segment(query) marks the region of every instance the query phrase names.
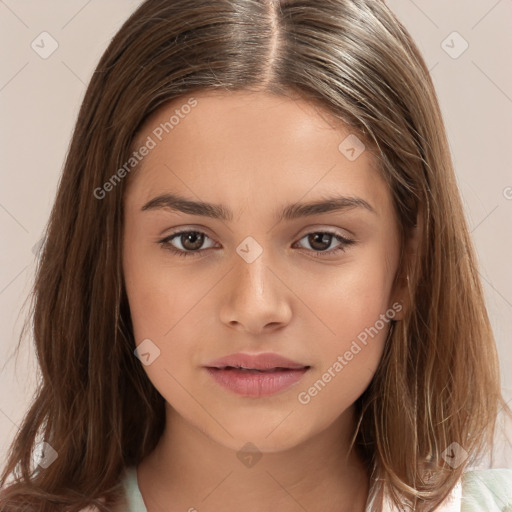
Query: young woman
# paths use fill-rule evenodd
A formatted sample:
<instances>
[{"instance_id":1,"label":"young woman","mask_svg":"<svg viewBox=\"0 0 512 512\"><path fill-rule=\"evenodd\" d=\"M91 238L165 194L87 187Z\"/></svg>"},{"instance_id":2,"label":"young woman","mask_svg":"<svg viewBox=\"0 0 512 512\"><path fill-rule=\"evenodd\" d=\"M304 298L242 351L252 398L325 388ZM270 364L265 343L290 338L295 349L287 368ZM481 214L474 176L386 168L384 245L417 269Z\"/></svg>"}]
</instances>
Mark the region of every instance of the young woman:
<instances>
[{"instance_id":1,"label":"young woman","mask_svg":"<svg viewBox=\"0 0 512 512\"><path fill-rule=\"evenodd\" d=\"M175 511L435 511L501 511L512 504L512 469L468 470L491 447L499 408L511 414L501 395L498 360L437 99L427 68L412 39L383 1L373 0L214 0L147 0L124 24L99 62L82 105L49 225L34 290L33 331L42 377L40 389L11 448L2 477L1 511L108 510L140 512Z\"/></svg>"}]
</instances>

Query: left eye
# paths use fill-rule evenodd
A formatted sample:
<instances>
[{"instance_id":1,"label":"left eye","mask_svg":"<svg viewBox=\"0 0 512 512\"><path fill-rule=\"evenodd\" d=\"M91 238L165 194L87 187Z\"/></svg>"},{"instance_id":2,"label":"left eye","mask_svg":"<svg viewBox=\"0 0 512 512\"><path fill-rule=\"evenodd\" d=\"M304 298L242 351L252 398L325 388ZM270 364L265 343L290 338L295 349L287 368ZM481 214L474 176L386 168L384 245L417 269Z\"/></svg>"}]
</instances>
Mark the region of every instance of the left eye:
<instances>
[{"instance_id":1,"label":"left eye","mask_svg":"<svg viewBox=\"0 0 512 512\"><path fill-rule=\"evenodd\" d=\"M211 245L205 249L201 249L206 237L211 240L205 233L189 230L191 231L183 231L175 233L157 242L164 248L181 257L196 256L201 252L212 247ZM325 254L331 255L340 251L345 251L347 247L355 243L355 241L346 238L338 234L329 232L318 231L306 234L300 240L306 239L311 248L309 250L320 255ZM327 250L334 240L340 244L333 249ZM174 244L176 238L181 247L176 247Z\"/></svg>"},{"instance_id":2,"label":"left eye","mask_svg":"<svg viewBox=\"0 0 512 512\"><path fill-rule=\"evenodd\" d=\"M307 239L308 244L312 247L315 253L326 253L331 255L340 251L345 251L347 247L355 243L355 241L344 237L335 233L327 232L311 232L300 239ZM333 241L338 241L339 245L329 251L325 250L330 246Z\"/></svg>"}]
</instances>

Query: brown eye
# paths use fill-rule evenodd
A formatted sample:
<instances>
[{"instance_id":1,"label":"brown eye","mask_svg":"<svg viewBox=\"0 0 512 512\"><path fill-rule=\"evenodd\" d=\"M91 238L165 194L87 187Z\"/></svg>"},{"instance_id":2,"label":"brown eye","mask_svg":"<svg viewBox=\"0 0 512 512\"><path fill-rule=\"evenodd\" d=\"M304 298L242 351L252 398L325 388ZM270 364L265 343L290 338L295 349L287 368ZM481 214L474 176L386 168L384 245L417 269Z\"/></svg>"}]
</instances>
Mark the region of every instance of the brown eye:
<instances>
[{"instance_id":1,"label":"brown eye","mask_svg":"<svg viewBox=\"0 0 512 512\"><path fill-rule=\"evenodd\" d=\"M335 233L325 232L313 232L304 236L301 240L306 239L311 251L318 254L313 255L320 257L324 254L329 255L337 253L340 251L344 252L348 246L354 244L355 240L351 240ZM331 250L327 250L332 244L333 240L337 241L340 243Z\"/></svg>"},{"instance_id":2,"label":"brown eye","mask_svg":"<svg viewBox=\"0 0 512 512\"><path fill-rule=\"evenodd\" d=\"M325 251L330 245L334 236L334 235L327 233L313 233L308 235L308 241L311 247L316 250L321 251Z\"/></svg>"},{"instance_id":3,"label":"brown eye","mask_svg":"<svg viewBox=\"0 0 512 512\"><path fill-rule=\"evenodd\" d=\"M173 234L158 242L162 247L180 256L194 256L213 246L204 248L205 239L210 239L205 233L190 230L188 231L183 231Z\"/></svg>"},{"instance_id":4,"label":"brown eye","mask_svg":"<svg viewBox=\"0 0 512 512\"><path fill-rule=\"evenodd\" d=\"M197 232L188 232L180 234L180 241L182 245L186 250L190 250L192 251L196 250L200 248L204 242L204 234Z\"/></svg>"}]
</instances>

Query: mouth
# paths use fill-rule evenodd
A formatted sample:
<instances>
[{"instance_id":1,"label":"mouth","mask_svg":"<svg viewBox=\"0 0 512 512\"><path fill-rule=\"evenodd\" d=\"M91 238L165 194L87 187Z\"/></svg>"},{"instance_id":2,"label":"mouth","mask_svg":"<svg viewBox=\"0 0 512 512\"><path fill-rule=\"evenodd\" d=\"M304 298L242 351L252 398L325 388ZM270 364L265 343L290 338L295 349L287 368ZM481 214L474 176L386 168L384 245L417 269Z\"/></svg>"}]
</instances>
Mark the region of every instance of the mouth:
<instances>
[{"instance_id":1,"label":"mouth","mask_svg":"<svg viewBox=\"0 0 512 512\"><path fill-rule=\"evenodd\" d=\"M292 360L272 352L258 354L240 353L234 354L209 362L204 368L217 384L231 392L241 396L259 398L276 394L287 389L301 380L311 367Z\"/></svg>"},{"instance_id":2,"label":"mouth","mask_svg":"<svg viewBox=\"0 0 512 512\"><path fill-rule=\"evenodd\" d=\"M290 372L297 371L306 370L310 368L310 366L306 366L294 368L285 367L265 368L252 368L233 366L221 366L217 367L205 367L208 369L214 371L231 371L241 373L271 373Z\"/></svg>"},{"instance_id":3,"label":"mouth","mask_svg":"<svg viewBox=\"0 0 512 512\"><path fill-rule=\"evenodd\" d=\"M263 398L283 392L299 382L309 370L311 366L305 366L298 368L279 367L267 368L253 368L225 365L217 367L205 367L206 370L214 382L222 388L242 397Z\"/></svg>"}]
</instances>

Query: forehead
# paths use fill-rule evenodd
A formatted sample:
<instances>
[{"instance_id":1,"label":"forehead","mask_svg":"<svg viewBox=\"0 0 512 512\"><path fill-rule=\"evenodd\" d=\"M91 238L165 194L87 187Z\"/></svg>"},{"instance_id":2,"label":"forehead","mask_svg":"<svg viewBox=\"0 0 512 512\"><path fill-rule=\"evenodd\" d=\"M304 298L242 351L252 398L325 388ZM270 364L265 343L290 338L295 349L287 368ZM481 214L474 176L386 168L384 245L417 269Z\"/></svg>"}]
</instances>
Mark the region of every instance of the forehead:
<instances>
[{"instance_id":1,"label":"forehead","mask_svg":"<svg viewBox=\"0 0 512 512\"><path fill-rule=\"evenodd\" d=\"M362 196L378 210L384 209L389 199L387 188L377 169L375 158L351 129L322 108L303 98L279 96L261 92L201 91L192 95L177 98L161 107L148 118L135 138L134 149L151 139L153 148L142 160L132 177L133 185L143 201L166 188L189 196L242 207L250 206L246 201L283 203L280 199L285 192L289 200L311 199L336 193Z\"/></svg>"},{"instance_id":2,"label":"forehead","mask_svg":"<svg viewBox=\"0 0 512 512\"><path fill-rule=\"evenodd\" d=\"M292 144L297 152L299 145L309 150L314 143L317 147L322 138L326 147L339 141L340 136L351 134L351 129L324 108L302 97L277 95L265 92L235 91L198 91L192 95L179 97L165 104L150 116L139 131L135 140L135 146L143 142L147 135L152 135L158 143L170 138L179 139L193 137L196 143L221 149L231 142L231 155L261 143L274 147L282 147L284 151ZM326 138L327 132L332 132L331 137Z\"/></svg>"}]
</instances>

